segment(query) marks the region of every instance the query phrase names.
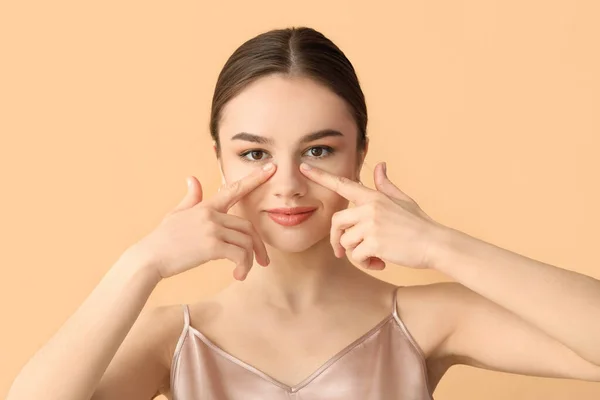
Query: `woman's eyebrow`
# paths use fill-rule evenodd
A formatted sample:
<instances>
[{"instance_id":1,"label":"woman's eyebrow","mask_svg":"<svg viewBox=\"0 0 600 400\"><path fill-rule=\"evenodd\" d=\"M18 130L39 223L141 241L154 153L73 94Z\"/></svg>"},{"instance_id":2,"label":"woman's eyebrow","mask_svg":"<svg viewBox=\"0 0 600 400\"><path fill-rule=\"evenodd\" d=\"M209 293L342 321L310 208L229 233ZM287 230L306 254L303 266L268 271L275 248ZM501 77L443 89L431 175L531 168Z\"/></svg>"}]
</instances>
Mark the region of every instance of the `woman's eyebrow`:
<instances>
[{"instance_id":1,"label":"woman's eyebrow","mask_svg":"<svg viewBox=\"0 0 600 400\"><path fill-rule=\"evenodd\" d=\"M301 138L300 143L304 143L313 141L326 137L343 137L344 135L339 131L331 129L323 129L325 130L320 130L306 135Z\"/></svg>"},{"instance_id":2,"label":"woman's eyebrow","mask_svg":"<svg viewBox=\"0 0 600 400\"><path fill-rule=\"evenodd\" d=\"M274 141L273 139L258 135L250 133L244 132L240 132L233 136L230 140L240 140L266 145L273 145ZM306 135L301 138L299 142L304 143L310 142L326 137L343 137L344 135L339 131L331 129L324 129Z\"/></svg>"}]
</instances>

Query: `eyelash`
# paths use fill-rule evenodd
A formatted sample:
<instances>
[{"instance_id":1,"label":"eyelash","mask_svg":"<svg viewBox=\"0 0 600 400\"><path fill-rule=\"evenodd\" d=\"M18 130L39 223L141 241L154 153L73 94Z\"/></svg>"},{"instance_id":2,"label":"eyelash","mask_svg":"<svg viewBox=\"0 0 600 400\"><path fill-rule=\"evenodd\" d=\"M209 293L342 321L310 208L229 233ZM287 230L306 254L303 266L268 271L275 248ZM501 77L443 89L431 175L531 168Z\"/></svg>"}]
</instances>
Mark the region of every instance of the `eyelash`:
<instances>
[{"instance_id":1,"label":"eyelash","mask_svg":"<svg viewBox=\"0 0 600 400\"><path fill-rule=\"evenodd\" d=\"M326 155L310 157L310 158L319 159L325 158L331 156L336 151L332 147L328 146L314 146L307 149L305 153L314 149L324 149L327 153ZM239 154L239 157L245 162L259 162L264 160L264 158L256 160L257 159L250 159L245 156L257 152L268 153L261 149L251 149Z\"/></svg>"}]
</instances>

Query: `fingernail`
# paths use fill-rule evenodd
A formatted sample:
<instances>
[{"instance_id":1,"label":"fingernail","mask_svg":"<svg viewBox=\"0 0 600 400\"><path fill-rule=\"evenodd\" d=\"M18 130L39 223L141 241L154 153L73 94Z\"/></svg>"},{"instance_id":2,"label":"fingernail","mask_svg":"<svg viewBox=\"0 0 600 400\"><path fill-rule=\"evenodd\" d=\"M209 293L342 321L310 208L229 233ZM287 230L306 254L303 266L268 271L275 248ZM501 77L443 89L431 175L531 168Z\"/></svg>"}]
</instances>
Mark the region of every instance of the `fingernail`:
<instances>
[{"instance_id":1,"label":"fingernail","mask_svg":"<svg viewBox=\"0 0 600 400\"><path fill-rule=\"evenodd\" d=\"M386 176L387 176L387 166L385 161L383 164L383 171Z\"/></svg>"},{"instance_id":2,"label":"fingernail","mask_svg":"<svg viewBox=\"0 0 600 400\"><path fill-rule=\"evenodd\" d=\"M305 163L302 163L300 166L300 168L306 171L310 170L311 168L311 166Z\"/></svg>"},{"instance_id":3,"label":"fingernail","mask_svg":"<svg viewBox=\"0 0 600 400\"><path fill-rule=\"evenodd\" d=\"M263 170L268 171L272 170L274 166L274 164L270 162L271 163L268 163L263 166Z\"/></svg>"}]
</instances>

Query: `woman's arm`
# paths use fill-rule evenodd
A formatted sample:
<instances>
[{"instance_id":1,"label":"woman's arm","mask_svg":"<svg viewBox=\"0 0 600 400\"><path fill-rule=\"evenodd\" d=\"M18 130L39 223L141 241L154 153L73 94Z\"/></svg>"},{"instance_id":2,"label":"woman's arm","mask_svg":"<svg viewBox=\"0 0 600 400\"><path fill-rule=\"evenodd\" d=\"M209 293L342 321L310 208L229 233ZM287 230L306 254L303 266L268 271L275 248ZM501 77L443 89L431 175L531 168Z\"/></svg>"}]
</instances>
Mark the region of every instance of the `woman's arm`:
<instances>
[{"instance_id":1,"label":"woman's arm","mask_svg":"<svg viewBox=\"0 0 600 400\"><path fill-rule=\"evenodd\" d=\"M239 217L227 214L228 210L246 195L268 180L276 169L271 162L226 186L216 195L204 201L202 187L195 177L188 178L188 189L184 198L163 219L155 230L126 250L84 302L45 346L40 349L25 366L15 380L6 400L55 400L145 399L154 397L165 383L163 377L168 378L169 365L162 346L170 336L171 321L182 314L169 311L169 307L156 309L144 314L132 329L151 293L160 281L216 259L229 259L235 263L234 277L243 281L252 267L255 254L258 262L265 266L269 263L265 246L251 222Z\"/></svg>"},{"instance_id":2,"label":"woman's arm","mask_svg":"<svg viewBox=\"0 0 600 400\"><path fill-rule=\"evenodd\" d=\"M475 292L510 311L564 345L592 364L600 366L600 281L591 277L534 260L488 243L448 227L441 227L435 234L429 262L432 268L442 272Z\"/></svg>"},{"instance_id":3,"label":"woman's arm","mask_svg":"<svg viewBox=\"0 0 600 400\"><path fill-rule=\"evenodd\" d=\"M105 371L139 315L153 290L161 279L152 267L151 260L140 252L135 252L135 246L125 251L75 313L70 317L56 334L28 361L14 381L8 395L7 400L90 400Z\"/></svg>"},{"instance_id":4,"label":"woman's arm","mask_svg":"<svg viewBox=\"0 0 600 400\"><path fill-rule=\"evenodd\" d=\"M333 216L330 240L337 257L347 254L356 263L366 268L383 269L387 262L413 268L431 268L439 270L457 281L452 284L436 285L427 290L432 296L426 303L441 308L440 319L436 321L436 335L444 338L431 357L443 360L444 368L453 363L463 363L511 372L600 381L600 281L587 276L539 262L487 243L436 222L423 211L416 202L391 182L387 177L384 163L379 163L374 169L374 179L377 190L367 188L345 177L334 175L314 166L301 170L308 178L353 202L356 206L339 212Z\"/></svg>"}]
</instances>

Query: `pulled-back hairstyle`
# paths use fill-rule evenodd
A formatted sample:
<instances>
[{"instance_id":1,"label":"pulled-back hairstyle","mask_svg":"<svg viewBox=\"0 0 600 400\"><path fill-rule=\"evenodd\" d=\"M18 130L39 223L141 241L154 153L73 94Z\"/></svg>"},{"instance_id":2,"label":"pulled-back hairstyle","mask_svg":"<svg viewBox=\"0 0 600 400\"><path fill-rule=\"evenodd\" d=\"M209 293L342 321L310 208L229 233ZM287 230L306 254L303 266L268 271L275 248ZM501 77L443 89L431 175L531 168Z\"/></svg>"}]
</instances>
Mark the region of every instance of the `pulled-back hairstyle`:
<instances>
[{"instance_id":1,"label":"pulled-back hairstyle","mask_svg":"<svg viewBox=\"0 0 600 400\"><path fill-rule=\"evenodd\" d=\"M216 85L211 106L210 127L211 136L215 143L218 157L220 155L219 124L223 107L249 84L262 77L275 73L309 77L324 85L346 101L358 127L357 144L357 151L364 150L366 142L367 110L364 96L353 66L340 49L321 33L311 28L297 27L298 28L277 29L263 33L245 42L230 56L220 73Z\"/></svg>"}]
</instances>

